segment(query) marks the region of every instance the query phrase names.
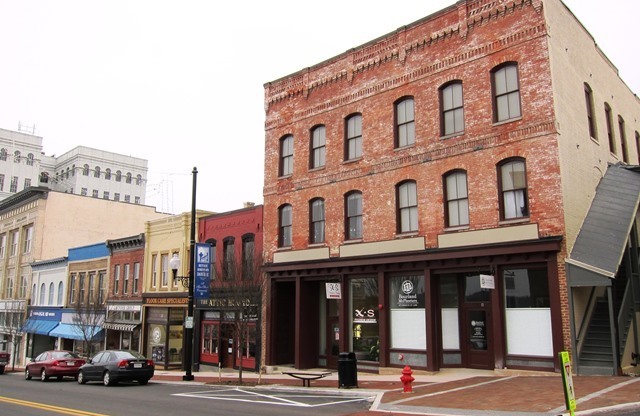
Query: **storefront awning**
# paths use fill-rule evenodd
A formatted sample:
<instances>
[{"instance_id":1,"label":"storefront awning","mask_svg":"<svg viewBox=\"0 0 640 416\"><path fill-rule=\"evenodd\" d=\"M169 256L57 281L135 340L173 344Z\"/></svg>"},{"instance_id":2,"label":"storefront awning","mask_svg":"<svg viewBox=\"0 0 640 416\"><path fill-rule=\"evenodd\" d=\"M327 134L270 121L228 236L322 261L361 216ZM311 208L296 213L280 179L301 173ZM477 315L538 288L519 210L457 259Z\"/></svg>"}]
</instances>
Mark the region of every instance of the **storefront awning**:
<instances>
[{"instance_id":1,"label":"storefront awning","mask_svg":"<svg viewBox=\"0 0 640 416\"><path fill-rule=\"evenodd\" d=\"M124 323L112 322L104 322L102 326L104 329L120 331L132 332L139 324Z\"/></svg>"},{"instance_id":2,"label":"storefront awning","mask_svg":"<svg viewBox=\"0 0 640 416\"><path fill-rule=\"evenodd\" d=\"M56 327L60 323L58 321L44 320L33 318L29 318L25 323L22 329L23 333L29 333L43 335L49 335L50 331Z\"/></svg>"},{"instance_id":3,"label":"storefront awning","mask_svg":"<svg viewBox=\"0 0 640 416\"><path fill-rule=\"evenodd\" d=\"M72 324L61 323L49 333L50 336L78 340L85 340L85 334L89 335L93 334L93 341L101 338L103 334L103 328L96 326L84 326Z\"/></svg>"},{"instance_id":4,"label":"storefront awning","mask_svg":"<svg viewBox=\"0 0 640 416\"><path fill-rule=\"evenodd\" d=\"M609 166L598 186L590 208L580 230L570 255L566 260L569 283L571 287L588 286L609 286L616 274L623 257L629 236L638 211L640 200L640 167L616 164Z\"/></svg>"}]
</instances>

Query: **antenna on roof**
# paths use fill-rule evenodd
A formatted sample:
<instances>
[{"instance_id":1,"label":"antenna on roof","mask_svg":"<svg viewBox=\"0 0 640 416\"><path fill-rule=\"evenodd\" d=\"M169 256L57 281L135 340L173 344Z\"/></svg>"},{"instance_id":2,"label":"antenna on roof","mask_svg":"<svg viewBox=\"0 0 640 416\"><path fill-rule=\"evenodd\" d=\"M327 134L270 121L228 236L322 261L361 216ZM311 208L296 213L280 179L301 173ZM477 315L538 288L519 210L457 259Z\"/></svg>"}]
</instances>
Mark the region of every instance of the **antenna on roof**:
<instances>
[{"instance_id":1,"label":"antenna on roof","mask_svg":"<svg viewBox=\"0 0 640 416\"><path fill-rule=\"evenodd\" d=\"M29 125L25 124L20 121L18 123L18 132L26 133L31 135L35 135L35 130L36 128L35 124L31 125Z\"/></svg>"}]
</instances>

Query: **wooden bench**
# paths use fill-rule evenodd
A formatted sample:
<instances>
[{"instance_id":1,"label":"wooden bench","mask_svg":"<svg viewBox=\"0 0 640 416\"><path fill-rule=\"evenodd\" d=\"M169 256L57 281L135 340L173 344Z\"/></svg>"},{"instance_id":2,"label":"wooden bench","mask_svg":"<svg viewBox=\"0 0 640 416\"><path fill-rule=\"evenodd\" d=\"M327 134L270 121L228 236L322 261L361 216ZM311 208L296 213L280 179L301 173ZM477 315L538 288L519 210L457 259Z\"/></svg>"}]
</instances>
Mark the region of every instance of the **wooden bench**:
<instances>
[{"instance_id":1,"label":"wooden bench","mask_svg":"<svg viewBox=\"0 0 640 416\"><path fill-rule=\"evenodd\" d=\"M306 387L310 387L310 381L320 379L328 376L332 374L331 372L284 372L281 374L285 374L298 379L302 380L303 386Z\"/></svg>"}]
</instances>

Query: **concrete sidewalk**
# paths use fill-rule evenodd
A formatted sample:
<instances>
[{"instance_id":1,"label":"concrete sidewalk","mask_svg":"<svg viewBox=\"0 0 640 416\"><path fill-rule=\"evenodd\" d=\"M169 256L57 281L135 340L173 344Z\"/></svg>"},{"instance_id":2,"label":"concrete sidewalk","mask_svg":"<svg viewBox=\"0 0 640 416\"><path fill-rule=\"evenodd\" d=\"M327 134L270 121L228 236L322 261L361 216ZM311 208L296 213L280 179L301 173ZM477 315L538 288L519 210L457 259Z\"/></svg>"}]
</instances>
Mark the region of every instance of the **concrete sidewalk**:
<instances>
[{"instance_id":1,"label":"concrete sidewalk","mask_svg":"<svg viewBox=\"0 0 640 416\"><path fill-rule=\"evenodd\" d=\"M389 375L358 373L358 388L338 389L338 373L310 382L310 387L303 387L302 381L280 373L258 375L252 372L243 371L243 385L295 389L350 392L360 392L377 396L369 413L415 414L441 416L554 416L568 414L565 407L562 379L559 374L515 371L482 371L463 369L445 369L434 375L413 374L412 392L405 393L400 379L401 368L397 374ZM604 415L616 410L637 410L640 415L640 377L586 376L573 376L577 402L576 415ZM238 371L223 370L219 372L194 372L195 382L200 383L228 385L238 385ZM184 372L156 370L153 381L182 382Z\"/></svg>"}]
</instances>

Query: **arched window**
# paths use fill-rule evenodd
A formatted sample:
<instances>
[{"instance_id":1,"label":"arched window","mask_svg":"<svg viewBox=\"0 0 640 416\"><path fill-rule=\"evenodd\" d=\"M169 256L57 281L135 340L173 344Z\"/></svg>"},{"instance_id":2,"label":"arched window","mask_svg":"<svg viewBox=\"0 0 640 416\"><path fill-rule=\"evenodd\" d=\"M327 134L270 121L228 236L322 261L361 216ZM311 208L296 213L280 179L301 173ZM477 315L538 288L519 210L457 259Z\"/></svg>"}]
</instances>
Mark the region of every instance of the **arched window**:
<instances>
[{"instance_id":1,"label":"arched window","mask_svg":"<svg viewBox=\"0 0 640 416\"><path fill-rule=\"evenodd\" d=\"M41 306L45 305L46 287L44 283L42 283L40 287L39 300L39 305Z\"/></svg>"},{"instance_id":2,"label":"arched window","mask_svg":"<svg viewBox=\"0 0 640 416\"><path fill-rule=\"evenodd\" d=\"M58 286L57 297L57 306L62 306L63 302L64 290L63 291L64 287L63 282L59 282Z\"/></svg>"},{"instance_id":3,"label":"arched window","mask_svg":"<svg viewBox=\"0 0 640 416\"><path fill-rule=\"evenodd\" d=\"M129 171L126 175L126 182L127 184L131 184L132 182L132 175Z\"/></svg>"},{"instance_id":4,"label":"arched window","mask_svg":"<svg viewBox=\"0 0 640 416\"><path fill-rule=\"evenodd\" d=\"M591 87L586 83L584 83L584 87L586 106L587 118L590 137L594 139L594 140L598 140L596 124L594 103L593 94Z\"/></svg>"},{"instance_id":5,"label":"arched window","mask_svg":"<svg viewBox=\"0 0 640 416\"><path fill-rule=\"evenodd\" d=\"M354 114L345 119L345 160L353 160L362 157L362 114Z\"/></svg>"},{"instance_id":6,"label":"arched window","mask_svg":"<svg viewBox=\"0 0 640 416\"><path fill-rule=\"evenodd\" d=\"M51 282L49 286L48 301L47 305L51 306L52 304L53 306L55 286L53 282Z\"/></svg>"},{"instance_id":7,"label":"arched window","mask_svg":"<svg viewBox=\"0 0 640 416\"><path fill-rule=\"evenodd\" d=\"M325 239L325 202L321 197L310 200L309 207L310 219L309 217L310 229L309 234L310 236L310 244L317 244L324 243Z\"/></svg>"},{"instance_id":8,"label":"arched window","mask_svg":"<svg viewBox=\"0 0 640 416\"><path fill-rule=\"evenodd\" d=\"M505 220L521 218L529 216L526 171L525 163L524 159L518 158L514 158L505 161L498 165L499 187L501 196L500 201L500 209L501 219Z\"/></svg>"},{"instance_id":9,"label":"arched window","mask_svg":"<svg viewBox=\"0 0 640 416\"><path fill-rule=\"evenodd\" d=\"M311 131L311 140L310 163L310 168L313 169L319 168L325 166L326 160L326 129L324 125L320 125L315 127Z\"/></svg>"},{"instance_id":10,"label":"arched window","mask_svg":"<svg viewBox=\"0 0 640 416\"><path fill-rule=\"evenodd\" d=\"M231 237L228 237L223 240L223 279L229 281L236 280L238 266L236 261L235 250L235 238Z\"/></svg>"},{"instance_id":11,"label":"arched window","mask_svg":"<svg viewBox=\"0 0 640 416\"><path fill-rule=\"evenodd\" d=\"M467 175L465 171L461 170L456 170L445 174L444 179L445 223L446 227L455 227L469 224L469 208L467 182Z\"/></svg>"},{"instance_id":12,"label":"arched window","mask_svg":"<svg viewBox=\"0 0 640 416\"><path fill-rule=\"evenodd\" d=\"M242 236L242 278L245 280L251 280L255 277L257 265L255 254L255 238L254 234L246 234Z\"/></svg>"},{"instance_id":13,"label":"arched window","mask_svg":"<svg viewBox=\"0 0 640 416\"><path fill-rule=\"evenodd\" d=\"M101 170L99 166L95 166L94 173L94 177L96 178L100 178L100 176Z\"/></svg>"},{"instance_id":14,"label":"arched window","mask_svg":"<svg viewBox=\"0 0 640 416\"><path fill-rule=\"evenodd\" d=\"M115 178L116 182L121 182L122 177L122 173L119 169L117 172L116 170Z\"/></svg>"},{"instance_id":15,"label":"arched window","mask_svg":"<svg viewBox=\"0 0 640 416\"><path fill-rule=\"evenodd\" d=\"M404 97L395 103L395 147L397 148L411 145L415 143L415 122L414 101L413 97Z\"/></svg>"},{"instance_id":16,"label":"arched window","mask_svg":"<svg viewBox=\"0 0 640 416\"><path fill-rule=\"evenodd\" d=\"M418 231L418 215L417 192L416 181L409 180L401 183L396 186L397 215L398 233L405 233Z\"/></svg>"},{"instance_id":17,"label":"arched window","mask_svg":"<svg viewBox=\"0 0 640 416\"><path fill-rule=\"evenodd\" d=\"M2 148L1 150L0 148L0 160L5 161L7 160L7 150L6 148Z\"/></svg>"},{"instance_id":18,"label":"arched window","mask_svg":"<svg viewBox=\"0 0 640 416\"><path fill-rule=\"evenodd\" d=\"M20 163L21 156L21 152L17 150L14 153L14 163Z\"/></svg>"},{"instance_id":19,"label":"arched window","mask_svg":"<svg viewBox=\"0 0 640 416\"><path fill-rule=\"evenodd\" d=\"M142 183L142 177L139 173L136 177L136 185L141 185Z\"/></svg>"},{"instance_id":20,"label":"arched window","mask_svg":"<svg viewBox=\"0 0 640 416\"><path fill-rule=\"evenodd\" d=\"M464 119L463 96L462 81L452 81L439 89L440 101L441 135L447 136L464 132Z\"/></svg>"},{"instance_id":21,"label":"arched window","mask_svg":"<svg viewBox=\"0 0 640 416\"><path fill-rule=\"evenodd\" d=\"M83 176L89 176L89 166L88 164L84 164L83 169Z\"/></svg>"},{"instance_id":22,"label":"arched window","mask_svg":"<svg viewBox=\"0 0 640 416\"><path fill-rule=\"evenodd\" d=\"M363 225L362 220L363 210L362 193L358 191L353 191L345 195L345 240L361 239L363 235Z\"/></svg>"},{"instance_id":23,"label":"arched window","mask_svg":"<svg viewBox=\"0 0 640 416\"><path fill-rule=\"evenodd\" d=\"M287 135L280 139L280 157L279 176L287 176L293 174L293 155L294 151L293 142L293 135Z\"/></svg>"},{"instance_id":24,"label":"arched window","mask_svg":"<svg viewBox=\"0 0 640 416\"><path fill-rule=\"evenodd\" d=\"M518 67L516 63L512 62L509 62L496 67L492 72L493 104L494 110L494 122L500 122L521 117L520 95L519 86Z\"/></svg>"},{"instance_id":25,"label":"arched window","mask_svg":"<svg viewBox=\"0 0 640 416\"><path fill-rule=\"evenodd\" d=\"M33 166L34 162L34 155L33 153L29 153L27 156L27 159L26 164L30 166Z\"/></svg>"},{"instance_id":26,"label":"arched window","mask_svg":"<svg viewBox=\"0 0 640 416\"><path fill-rule=\"evenodd\" d=\"M279 214L278 212L279 222L278 247L290 247L292 244L292 205L286 204L279 208Z\"/></svg>"},{"instance_id":27,"label":"arched window","mask_svg":"<svg viewBox=\"0 0 640 416\"><path fill-rule=\"evenodd\" d=\"M111 180L111 170L112 169L109 168L105 169L105 180Z\"/></svg>"}]
</instances>

